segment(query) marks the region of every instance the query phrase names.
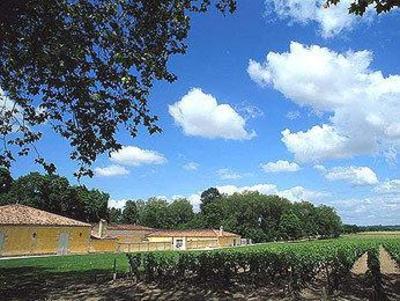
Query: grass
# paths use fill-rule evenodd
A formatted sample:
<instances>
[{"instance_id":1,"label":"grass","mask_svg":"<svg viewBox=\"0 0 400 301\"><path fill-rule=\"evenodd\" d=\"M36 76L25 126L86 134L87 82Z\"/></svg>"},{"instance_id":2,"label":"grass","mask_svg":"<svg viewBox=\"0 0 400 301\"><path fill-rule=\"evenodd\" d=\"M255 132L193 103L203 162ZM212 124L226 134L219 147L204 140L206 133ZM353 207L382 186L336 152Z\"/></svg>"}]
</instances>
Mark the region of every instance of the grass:
<instances>
[{"instance_id":1,"label":"grass","mask_svg":"<svg viewBox=\"0 0 400 301\"><path fill-rule=\"evenodd\" d=\"M57 256L26 258L17 258L4 260L0 260L0 271L3 269L26 268L36 268L45 273L76 272L85 272L94 270L108 272L112 272L113 270L114 259L116 259L117 267L117 272L126 272L128 269L128 262L125 254L92 254L88 255L79 255Z\"/></svg>"}]
</instances>

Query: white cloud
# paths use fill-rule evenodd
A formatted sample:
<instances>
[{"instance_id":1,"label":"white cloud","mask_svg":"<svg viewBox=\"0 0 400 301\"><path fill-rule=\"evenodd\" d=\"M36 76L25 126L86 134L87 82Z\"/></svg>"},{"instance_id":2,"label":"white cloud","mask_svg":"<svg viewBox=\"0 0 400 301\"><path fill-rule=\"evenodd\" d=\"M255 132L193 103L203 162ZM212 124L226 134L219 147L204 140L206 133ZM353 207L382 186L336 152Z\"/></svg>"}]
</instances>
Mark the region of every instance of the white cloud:
<instances>
[{"instance_id":1,"label":"white cloud","mask_svg":"<svg viewBox=\"0 0 400 301\"><path fill-rule=\"evenodd\" d=\"M240 193L246 191L257 191L262 194L269 195L277 195L288 199L295 202L304 200L309 201L315 202L319 202L329 195L328 193L311 190L309 190L301 186L296 186L289 189L283 190L279 190L277 186L273 184L258 184L250 186L243 186L229 185L219 186L215 187L222 193L225 193L229 195L238 192Z\"/></svg>"},{"instance_id":2,"label":"white cloud","mask_svg":"<svg viewBox=\"0 0 400 301\"><path fill-rule=\"evenodd\" d=\"M310 107L314 112L326 113L330 118L326 124L316 125L305 131L293 132L287 128L282 133L282 140L298 161L303 162L312 161L316 162L333 158L342 158L365 154L380 154L387 155L387 159L395 159L400 148L400 86L400 75L384 76L381 71L372 71L370 67L372 60L372 53L368 51L348 52L341 54L326 48L315 45L308 47L292 41L289 52L283 53L269 52L265 63L260 63L250 60L248 69L248 73L254 81L263 86L270 85L298 105Z\"/></svg>"},{"instance_id":3,"label":"white cloud","mask_svg":"<svg viewBox=\"0 0 400 301\"><path fill-rule=\"evenodd\" d=\"M113 207L118 209L122 209L125 205L128 200L126 199L114 200L116 199L110 199L108 202L108 208L112 208Z\"/></svg>"},{"instance_id":4,"label":"white cloud","mask_svg":"<svg viewBox=\"0 0 400 301\"><path fill-rule=\"evenodd\" d=\"M344 200L336 199L330 204L335 207L342 218L344 223L354 223L360 225L379 225L377 224L391 225L400 224L400 195L385 194L387 195L371 196L363 198L345 199Z\"/></svg>"},{"instance_id":5,"label":"white cloud","mask_svg":"<svg viewBox=\"0 0 400 301\"><path fill-rule=\"evenodd\" d=\"M134 146L123 146L119 151L111 153L111 161L115 162L122 165L133 166L137 166L147 164L163 164L167 162L166 158L161 154L155 151L151 150L142 149Z\"/></svg>"},{"instance_id":6,"label":"white cloud","mask_svg":"<svg viewBox=\"0 0 400 301\"><path fill-rule=\"evenodd\" d=\"M318 165L318 169L324 174L325 178L331 181L345 181L350 183L354 185L374 185L379 183L378 178L374 171L367 167L357 167L353 166L345 167L335 167L331 169L327 169L320 165Z\"/></svg>"},{"instance_id":7,"label":"white cloud","mask_svg":"<svg viewBox=\"0 0 400 301\"><path fill-rule=\"evenodd\" d=\"M182 167L183 167L183 169L190 171L194 171L198 169L199 165L198 163L194 162L187 162L189 163L185 163Z\"/></svg>"},{"instance_id":8,"label":"white cloud","mask_svg":"<svg viewBox=\"0 0 400 301\"><path fill-rule=\"evenodd\" d=\"M295 172L299 170L300 170L300 166L296 163L294 162L290 162L282 160L279 160L275 162L270 162L263 164L261 164L261 168L265 171L264 172L270 173L279 172Z\"/></svg>"},{"instance_id":9,"label":"white cloud","mask_svg":"<svg viewBox=\"0 0 400 301\"><path fill-rule=\"evenodd\" d=\"M375 192L382 193L399 193L400 195L400 179L392 179L394 180L389 180L382 183L378 186L375 188Z\"/></svg>"},{"instance_id":10,"label":"white cloud","mask_svg":"<svg viewBox=\"0 0 400 301\"><path fill-rule=\"evenodd\" d=\"M219 138L238 140L252 139L255 135L255 131L249 132L245 129L246 120L241 116L228 104L219 104L213 95L204 93L200 88L193 88L177 102L169 106L169 113L174 119L177 125L181 127L186 135L193 136L198 136L212 139Z\"/></svg>"},{"instance_id":11,"label":"white cloud","mask_svg":"<svg viewBox=\"0 0 400 301\"><path fill-rule=\"evenodd\" d=\"M372 17L372 13L368 9L366 14L361 18L352 14L349 14L348 10L352 1L350 0L341 0L339 4L335 6L333 5L328 8L324 7L326 0L266 0L267 13L271 14L272 12L282 19L288 19L290 23L294 23L307 24L313 22L318 24L320 33L323 37L328 38L347 30L351 30L355 24L360 21L370 21Z\"/></svg>"},{"instance_id":12,"label":"white cloud","mask_svg":"<svg viewBox=\"0 0 400 301\"><path fill-rule=\"evenodd\" d=\"M228 185L218 186L216 187L220 193L232 194L238 192L240 193L246 191L257 191L263 194L269 195L272 194L276 194L278 190L277 191L277 186L273 184L254 184L256 185L248 186L244 186Z\"/></svg>"},{"instance_id":13,"label":"white cloud","mask_svg":"<svg viewBox=\"0 0 400 301\"><path fill-rule=\"evenodd\" d=\"M277 193L280 196L288 199L292 201L300 201L304 200L307 201L311 201L319 203L325 200L325 198L329 197L330 195L329 193L311 190L305 189L304 187L300 186L296 186L289 189L281 191Z\"/></svg>"},{"instance_id":14,"label":"white cloud","mask_svg":"<svg viewBox=\"0 0 400 301\"><path fill-rule=\"evenodd\" d=\"M95 175L100 176L107 177L116 176L125 175L129 174L129 170L128 170L124 167L119 165L115 165L113 164L103 168L98 167L94 169Z\"/></svg>"},{"instance_id":15,"label":"white cloud","mask_svg":"<svg viewBox=\"0 0 400 301\"><path fill-rule=\"evenodd\" d=\"M290 119L288 120L293 120L298 119L301 115L299 111L290 111L286 114L286 118Z\"/></svg>"},{"instance_id":16,"label":"white cloud","mask_svg":"<svg viewBox=\"0 0 400 301\"><path fill-rule=\"evenodd\" d=\"M231 179L238 179L242 177L240 174L230 169L226 168L222 169L217 170L217 174L220 178L224 180Z\"/></svg>"}]
</instances>

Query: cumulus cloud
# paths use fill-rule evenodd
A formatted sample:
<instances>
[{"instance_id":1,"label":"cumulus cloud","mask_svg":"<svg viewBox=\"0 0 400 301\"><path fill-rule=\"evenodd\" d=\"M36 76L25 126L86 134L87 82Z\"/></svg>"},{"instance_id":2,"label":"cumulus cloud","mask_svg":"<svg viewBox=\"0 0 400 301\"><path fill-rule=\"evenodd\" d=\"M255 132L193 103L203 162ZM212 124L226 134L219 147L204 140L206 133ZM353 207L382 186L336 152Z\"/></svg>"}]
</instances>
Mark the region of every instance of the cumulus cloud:
<instances>
[{"instance_id":1,"label":"cumulus cloud","mask_svg":"<svg viewBox=\"0 0 400 301\"><path fill-rule=\"evenodd\" d=\"M379 183L378 178L376 174L373 170L368 167L357 167L353 166L345 167L335 167L331 169L327 169L321 165L318 165L313 167L315 168L323 173L326 179L330 181L345 181L354 185L375 185Z\"/></svg>"},{"instance_id":2,"label":"cumulus cloud","mask_svg":"<svg viewBox=\"0 0 400 301\"><path fill-rule=\"evenodd\" d=\"M183 167L183 169L190 171L194 171L198 169L199 165L198 163L194 162L187 162L189 163L185 163L182 167Z\"/></svg>"},{"instance_id":3,"label":"cumulus cloud","mask_svg":"<svg viewBox=\"0 0 400 301\"><path fill-rule=\"evenodd\" d=\"M212 139L219 138L238 140L245 140L253 138L255 134L254 130L250 132L245 129L246 123L245 119L241 116L228 104L219 104L213 95L204 93L200 88L193 88L177 102L169 106L169 112L176 124L180 126L185 134L191 136L198 136Z\"/></svg>"},{"instance_id":4,"label":"cumulus cloud","mask_svg":"<svg viewBox=\"0 0 400 301\"><path fill-rule=\"evenodd\" d=\"M275 14L282 19L288 19L290 24L295 23L303 24L314 23L318 24L320 33L323 37L328 38L332 37L346 30L351 30L356 23L362 21L370 21L373 15L368 9L363 18L348 13L348 10L352 1L350 0L343 0L335 6L333 5L328 8L324 6L326 0L265 0L268 15L269 14Z\"/></svg>"},{"instance_id":5,"label":"cumulus cloud","mask_svg":"<svg viewBox=\"0 0 400 301\"><path fill-rule=\"evenodd\" d=\"M163 164L167 162L167 159L161 154L155 151L151 150L142 149L138 147L134 146L123 146L119 151L111 153L111 161L115 162L122 165L133 166L138 166L148 164Z\"/></svg>"},{"instance_id":6,"label":"cumulus cloud","mask_svg":"<svg viewBox=\"0 0 400 301\"><path fill-rule=\"evenodd\" d=\"M102 168L98 167L94 169L95 175L98 176L108 177L115 176L125 175L129 174L129 169L128 171L125 167L118 165L113 164Z\"/></svg>"},{"instance_id":7,"label":"cumulus cloud","mask_svg":"<svg viewBox=\"0 0 400 301\"><path fill-rule=\"evenodd\" d=\"M307 189L301 186L296 186L289 189L283 190L279 190L275 184L257 184L250 186L243 186L229 185L219 186L215 187L222 193L225 193L229 195L237 192L252 191L256 191L262 194L269 195L277 195L288 199L292 201L296 202L304 200L308 201L317 202L315 203L322 201L324 198L329 196L329 194L325 192L321 192Z\"/></svg>"},{"instance_id":8,"label":"cumulus cloud","mask_svg":"<svg viewBox=\"0 0 400 301\"><path fill-rule=\"evenodd\" d=\"M248 70L250 77L257 83L263 86L270 85L298 105L309 107L312 111L326 113L330 117L328 122L320 125L316 125L305 131L293 132L288 129L282 130L282 140L298 161L303 162L312 161L316 162L333 158L342 158L365 154L390 154L390 159L395 158L400 148L400 86L400 75L384 76L381 71L373 71L370 66L372 62L372 53L368 51L338 53L326 48L315 45L309 47L292 41L289 52L281 53L269 52L265 62L261 63L250 60Z\"/></svg>"},{"instance_id":9,"label":"cumulus cloud","mask_svg":"<svg viewBox=\"0 0 400 301\"><path fill-rule=\"evenodd\" d=\"M300 166L296 163L294 162L290 162L282 160L279 160L275 162L270 162L263 164L261 164L261 168L265 171L264 172L270 173L279 172L295 172L299 170L300 170Z\"/></svg>"},{"instance_id":10,"label":"cumulus cloud","mask_svg":"<svg viewBox=\"0 0 400 301\"><path fill-rule=\"evenodd\" d=\"M370 196L363 198L345 199L343 200L337 199L329 204L336 208L344 223L354 223L360 225L376 225L380 224L389 225L400 224L400 195L389 195Z\"/></svg>"},{"instance_id":11,"label":"cumulus cloud","mask_svg":"<svg viewBox=\"0 0 400 301\"><path fill-rule=\"evenodd\" d=\"M122 209L125 205L128 200L126 199L121 199L117 200L113 199L110 199L108 202L108 207L111 208L113 207L118 209Z\"/></svg>"},{"instance_id":12,"label":"cumulus cloud","mask_svg":"<svg viewBox=\"0 0 400 301\"><path fill-rule=\"evenodd\" d=\"M400 194L400 179L392 179L394 180L389 180L382 183L378 186L375 188L375 192L382 193L396 193Z\"/></svg>"},{"instance_id":13,"label":"cumulus cloud","mask_svg":"<svg viewBox=\"0 0 400 301\"><path fill-rule=\"evenodd\" d=\"M227 168L225 168L217 170L217 174L220 178L221 179L225 180L230 179L238 179L242 177L241 173L240 175L239 173Z\"/></svg>"}]
</instances>

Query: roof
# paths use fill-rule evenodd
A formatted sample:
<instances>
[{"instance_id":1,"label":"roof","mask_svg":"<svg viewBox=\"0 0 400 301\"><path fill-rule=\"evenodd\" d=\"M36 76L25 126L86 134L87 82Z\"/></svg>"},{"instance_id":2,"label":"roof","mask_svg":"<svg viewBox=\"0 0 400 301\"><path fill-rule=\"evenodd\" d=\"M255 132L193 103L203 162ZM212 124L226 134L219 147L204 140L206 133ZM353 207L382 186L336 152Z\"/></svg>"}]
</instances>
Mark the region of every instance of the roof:
<instances>
[{"instance_id":1,"label":"roof","mask_svg":"<svg viewBox=\"0 0 400 301\"><path fill-rule=\"evenodd\" d=\"M90 239L101 240L116 240L117 238L113 236L108 235L101 237L98 236L98 235L91 233L90 237L92 238Z\"/></svg>"},{"instance_id":2,"label":"roof","mask_svg":"<svg viewBox=\"0 0 400 301\"><path fill-rule=\"evenodd\" d=\"M156 229L152 228L134 224L111 224L106 226L107 230L134 230L142 231L144 230L149 231L153 231Z\"/></svg>"},{"instance_id":3,"label":"roof","mask_svg":"<svg viewBox=\"0 0 400 301\"><path fill-rule=\"evenodd\" d=\"M13 204L11 205L0 206L0 225L26 225L49 226L71 226L90 227L91 225L87 223L82 222L62 216L27 206L18 204Z\"/></svg>"},{"instance_id":4,"label":"roof","mask_svg":"<svg viewBox=\"0 0 400 301\"><path fill-rule=\"evenodd\" d=\"M220 230L212 229L193 229L191 230L159 230L148 235L148 237L175 237L179 236L186 237L190 236L197 237L237 237L241 235L225 231L222 231L222 236Z\"/></svg>"}]
</instances>

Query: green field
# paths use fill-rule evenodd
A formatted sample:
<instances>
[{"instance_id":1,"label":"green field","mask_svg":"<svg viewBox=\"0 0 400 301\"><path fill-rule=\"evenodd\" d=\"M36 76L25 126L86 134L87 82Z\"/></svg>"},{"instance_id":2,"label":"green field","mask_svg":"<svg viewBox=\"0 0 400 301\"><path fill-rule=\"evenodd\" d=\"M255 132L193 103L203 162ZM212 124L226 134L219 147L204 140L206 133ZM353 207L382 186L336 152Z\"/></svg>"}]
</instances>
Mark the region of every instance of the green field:
<instances>
[{"instance_id":1,"label":"green field","mask_svg":"<svg viewBox=\"0 0 400 301\"><path fill-rule=\"evenodd\" d=\"M383 288L382 276L379 270L379 258L382 247L388 251L388 256L400 263L400 233L366 233L354 235L345 235L337 239L291 242L276 242L208 251L165 251L130 254L133 278L164 285L186 289L185 282L207 287L213 286L217 290L228 287L238 284L242 287L258 289L276 289L300 294L303 289L311 286L326 287L328 291L341 290L346 286L354 286L351 270L355 262L364 254L368 254L368 260L365 264L371 272L365 276L367 282L357 283L360 294L369 290L378 291ZM76 292L83 288L89 288L96 293L99 283L111 289L113 285L107 284L112 278L114 261L115 259L119 279L125 279L129 268L128 257L124 254L94 254L86 255L56 256L0 260L0 294L11 300L26 300L25 295L38 300L43 300L56 293L62 296L69 286L77 287ZM136 287L130 282L126 292L135 291ZM400 298L400 292L390 289L391 293Z\"/></svg>"},{"instance_id":2,"label":"green field","mask_svg":"<svg viewBox=\"0 0 400 301\"><path fill-rule=\"evenodd\" d=\"M90 255L78 255L58 256L23 258L18 258L3 260L0 259L0 269L35 268L42 273L78 272L86 272L95 271L112 272L114 259L117 259L117 272L126 272L128 269L128 261L125 254L92 254ZM300 250L308 246L320 246L323 248L336 245L340 242L355 242L364 244L367 242L372 242L390 239L400 239L400 232L369 232L365 233L350 235L345 235L337 239L332 239L312 241L290 242L274 242L236 248L234 250L255 249L282 250L287 248ZM199 251L190 251L194 253Z\"/></svg>"}]
</instances>

